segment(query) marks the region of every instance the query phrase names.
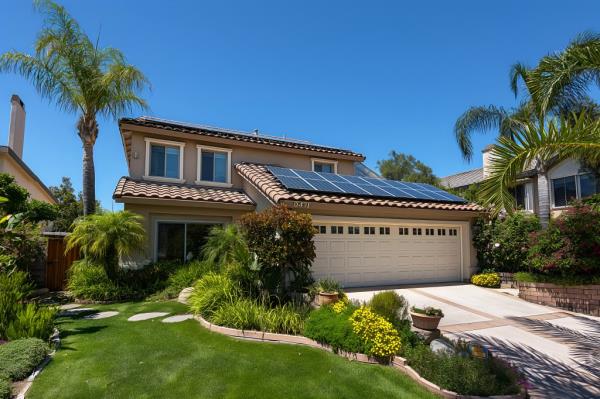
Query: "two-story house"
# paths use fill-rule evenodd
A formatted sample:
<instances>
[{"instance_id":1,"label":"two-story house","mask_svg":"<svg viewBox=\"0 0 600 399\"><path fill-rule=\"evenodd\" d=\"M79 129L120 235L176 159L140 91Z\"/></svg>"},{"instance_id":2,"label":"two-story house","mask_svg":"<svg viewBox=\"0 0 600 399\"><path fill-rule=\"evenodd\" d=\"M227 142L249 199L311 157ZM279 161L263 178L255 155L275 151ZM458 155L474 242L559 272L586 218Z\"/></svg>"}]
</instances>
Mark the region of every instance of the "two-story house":
<instances>
[{"instance_id":1,"label":"two-story house","mask_svg":"<svg viewBox=\"0 0 600 399\"><path fill-rule=\"evenodd\" d=\"M124 204L124 209L143 215L148 236L148 247L139 263L171 259L188 260L198 257L209 230L214 225L234 222L247 212L260 211L278 204L284 204L296 210L311 213L317 233L315 237L316 253L313 272L315 278L331 277L349 286L386 285L431 282L463 281L475 271L476 259L471 243L471 222L483 211L480 207L432 186L413 183L395 182L378 178L363 165L364 156L350 150L322 146L295 140L145 117L131 119L120 119L119 124L130 175L120 179L114 193L115 200Z\"/></svg>"}]
</instances>

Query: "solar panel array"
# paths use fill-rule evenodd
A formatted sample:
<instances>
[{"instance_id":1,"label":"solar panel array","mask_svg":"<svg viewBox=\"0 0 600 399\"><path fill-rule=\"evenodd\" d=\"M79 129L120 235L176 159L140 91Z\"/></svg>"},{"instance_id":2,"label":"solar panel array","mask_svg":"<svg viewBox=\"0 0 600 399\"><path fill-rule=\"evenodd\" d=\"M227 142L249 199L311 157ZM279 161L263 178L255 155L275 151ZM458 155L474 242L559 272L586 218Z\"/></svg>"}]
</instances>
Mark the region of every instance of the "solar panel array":
<instances>
[{"instance_id":1,"label":"solar panel array","mask_svg":"<svg viewBox=\"0 0 600 399\"><path fill-rule=\"evenodd\" d=\"M323 192L335 194L349 194L363 196L443 202L460 203L467 203L464 199L428 184L397 181L378 178L315 172L271 166L267 166L268 170L289 190L295 190L315 192Z\"/></svg>"}]
</instances>

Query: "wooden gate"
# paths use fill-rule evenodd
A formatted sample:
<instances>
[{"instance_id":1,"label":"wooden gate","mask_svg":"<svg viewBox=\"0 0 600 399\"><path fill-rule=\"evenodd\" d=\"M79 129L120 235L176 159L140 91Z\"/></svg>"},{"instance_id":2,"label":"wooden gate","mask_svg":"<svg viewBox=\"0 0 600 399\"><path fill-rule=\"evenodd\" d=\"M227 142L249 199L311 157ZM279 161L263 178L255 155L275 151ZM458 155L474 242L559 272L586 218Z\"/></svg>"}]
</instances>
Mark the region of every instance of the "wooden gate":
<instances>
[{"instance_id":1,"label":"wooden gate","mask_svg":"<svg viewBox=\"0 0 600 399\"><path fill-rule=\"evenodd\" d=\"M48 236L46 263L46 287L51 291L59 291L64 290L66 286L67 274L68 270L73 262L79 259L79 252L77 249L73 249L65 253L66 244L64 235L55 235L51 236Z\"/></svg>"}]
</instances>

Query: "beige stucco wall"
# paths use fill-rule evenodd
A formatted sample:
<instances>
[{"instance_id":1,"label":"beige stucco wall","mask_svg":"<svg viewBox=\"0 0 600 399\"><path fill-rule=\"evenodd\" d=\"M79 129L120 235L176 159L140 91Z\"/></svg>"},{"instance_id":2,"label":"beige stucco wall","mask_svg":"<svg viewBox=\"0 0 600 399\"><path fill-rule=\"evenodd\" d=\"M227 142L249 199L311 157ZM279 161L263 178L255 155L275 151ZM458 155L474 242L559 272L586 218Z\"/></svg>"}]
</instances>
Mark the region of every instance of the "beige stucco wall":
<instances>
[{"instance_id":1,"label":"beige stucco wall","mask_svg":"<svg viewBox=\"0 0 600 399\"><path fill-rule=\"evenodd\" d=\"M334 154L327 154L315 153L311 155L291 151L273 146L262 148L255 146L248 147L229 140L223 140L217 143L213 141L202 140L202 135L198 139L180 135L154 134L139 132L132 132L131 139L131 157L129 167L130 176L136 178L143 178L145 174L146 142L145 137L184 143L183 178L187 184L193 184L197 180L198 158L198 152L197 145L202 145L227 149L231 149L231 175L233 187L242 188L243 184L242 178L235 173L234 167L235 163L246 162L265 164L269 164L305 170L312 170L312 159L325 159L337 161L337 169L339 174L354 174L354 160L338 159Z\"/></svg>"},{"instance_id":2,"label":"beige stucco wall","mask_svg":"<svg viewBox=\"0 0 600 399\"><path fill-rule=\"evenodd\" d=\"M55 202L54 198L44 189L36 179L32 176L15 160L6 152L0 152L0 173L7 173L13 176L18 184L26 189L30 193L31 198L42 201L54 204Z\"/></svg>"}]
</instances>

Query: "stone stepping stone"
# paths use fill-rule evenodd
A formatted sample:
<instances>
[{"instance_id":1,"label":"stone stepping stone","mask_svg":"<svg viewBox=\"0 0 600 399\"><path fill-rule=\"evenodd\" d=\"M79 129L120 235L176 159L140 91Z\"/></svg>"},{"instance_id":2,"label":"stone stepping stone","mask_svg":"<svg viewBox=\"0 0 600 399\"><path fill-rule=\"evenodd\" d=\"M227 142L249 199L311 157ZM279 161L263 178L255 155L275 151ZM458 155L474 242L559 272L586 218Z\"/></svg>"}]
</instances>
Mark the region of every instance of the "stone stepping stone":
<instances>
[{"instance_id":1,"label":"stone stepping stone","mask_svg":"<svg viewBox=\"0 0 600 399\"><path fill-rule=\"evenodd\" d=\"M91 319L95 320L99 319L103 319L115 316L119 314L119 312L115 311L106 311L97 313L87 315L82 318L87 319Z\"/></svg>"},{"instance_id":2,"label":"stone stepping stone","mask_svg":"<svg viewBox=\"0 0 600 399\"><path fill-rule=\"evenodd\" d=\"M62 310L70 310L74 309L79 308L83 305L80 304L72 303L68 304L65 304L60 306L59 309Z\"/></svg>"},{"instance_id":3,"label":"stone stepping stone","mask_svg":"<svg viewBox=\"0 0 600 399\"><path fill-rule=\"evenodd\" d=\"M166 318L162 320L161 321L161 322L166 323L176 323L191 319L194 317L192 314L183 314L181 315L177 315Z\"/></svg>"},{"instance_id":4,"label":"stone stepping stone","mask_svg":"<svg viewBox=\"0 0 600 399\"><path fill-rule=\"evenodd\" d=\"M149 312L147 313L140 313L135 315L128 318L128 321L141 321L155 318L159 317L163 317L169 314L168 312Z\"/></svg>"}]
</instances>

